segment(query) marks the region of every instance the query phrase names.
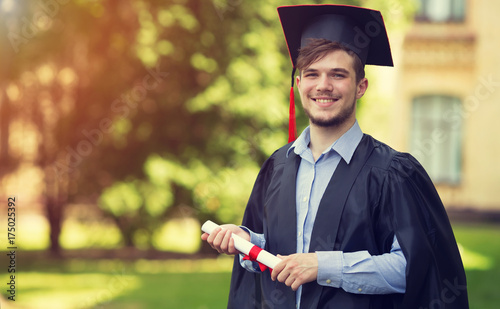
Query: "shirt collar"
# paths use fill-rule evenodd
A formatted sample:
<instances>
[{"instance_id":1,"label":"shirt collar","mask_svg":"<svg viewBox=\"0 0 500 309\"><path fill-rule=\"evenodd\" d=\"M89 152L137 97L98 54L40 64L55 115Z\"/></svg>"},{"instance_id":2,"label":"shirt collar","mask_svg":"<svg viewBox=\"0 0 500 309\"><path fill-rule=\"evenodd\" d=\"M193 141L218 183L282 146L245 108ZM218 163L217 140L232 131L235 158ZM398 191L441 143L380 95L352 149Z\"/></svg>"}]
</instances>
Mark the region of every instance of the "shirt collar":
<instances>
[{"instance_id":1,"label":"shirt collar","mask_svg":"<svg viewBox=\"0 0 500 309\"><path fill-rule=\"evenodd\" d=\"M356 119L353 126L337 140L322 153L325 154L333 150L339 154L344 160L348 165L354 153L354 152L362 138L363 134ZM287 152L287 158L293 150L295 154L300 155L307 150L310 142L310 127L308 126L301 134L297 139L290 147Z\"/></svg>"}]
</instances>

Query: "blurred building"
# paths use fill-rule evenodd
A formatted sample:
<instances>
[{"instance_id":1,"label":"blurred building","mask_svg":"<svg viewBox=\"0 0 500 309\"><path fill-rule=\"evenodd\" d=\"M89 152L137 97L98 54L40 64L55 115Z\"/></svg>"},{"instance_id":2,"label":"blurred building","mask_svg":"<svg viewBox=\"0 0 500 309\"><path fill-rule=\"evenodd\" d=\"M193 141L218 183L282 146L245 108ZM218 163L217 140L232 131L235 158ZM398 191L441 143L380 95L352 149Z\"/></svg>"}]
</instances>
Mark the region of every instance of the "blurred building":
<instances>
[{"instance_id":1,"label":"blurred building","mask_svg":"<svg viewBox=\"0 0 500 309\"><path fill-rule=\"evenodd\" d=\"M475 210L488 213L500 211L500 165L497 161L500 156L500 139L497 135L500 131L500 58L497 53L500 48L500 1L492 0L420 0L421 4L414 22L404 36L398 67L398 75L392 119L392 139L395 148L412 153L423 164L433 180L446 207L450 210Z\"/></svg>"}]
</instances>

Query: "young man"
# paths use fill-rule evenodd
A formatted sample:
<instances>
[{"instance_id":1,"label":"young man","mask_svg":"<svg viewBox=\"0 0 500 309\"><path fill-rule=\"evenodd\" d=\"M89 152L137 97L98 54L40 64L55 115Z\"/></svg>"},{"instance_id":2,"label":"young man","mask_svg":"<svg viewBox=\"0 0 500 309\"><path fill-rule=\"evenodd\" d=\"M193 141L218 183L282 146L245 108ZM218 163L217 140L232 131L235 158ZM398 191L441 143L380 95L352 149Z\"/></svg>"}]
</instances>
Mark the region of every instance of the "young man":
<instances>
[{"instance_id":1,"label":"young man","mask_svg":"<svg viewBox=\"0 0 500 309\"><path fill-rule=\"evenodd\" d=\"M233 270L228 308L468 308L465 276L458 250L445 210L430 179L417 161L408 154L400 153L362 133L356 120L356 101L363 96L369 84L364 74L364 64L392 65L392 59L383 21L379 12L356 7L332 5L283 6L278 9L294 67L300 69L296 82L304 110L310 121L310 126L293 142L279 149L265 162L257 179L244 215L242 227L227 225L201 237L221 253L237 254L230 236L233 232L283 259L270 273L261 271L256 263L237 256Z\"/></svg>"}]
</instances>

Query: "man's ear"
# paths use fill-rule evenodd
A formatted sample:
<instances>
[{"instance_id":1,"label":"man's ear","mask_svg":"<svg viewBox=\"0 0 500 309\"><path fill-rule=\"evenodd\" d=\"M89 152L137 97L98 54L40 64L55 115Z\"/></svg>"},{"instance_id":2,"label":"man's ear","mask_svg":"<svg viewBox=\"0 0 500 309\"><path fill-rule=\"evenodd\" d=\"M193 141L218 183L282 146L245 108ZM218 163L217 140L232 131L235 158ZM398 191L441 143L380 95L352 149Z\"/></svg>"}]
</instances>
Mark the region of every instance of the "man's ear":
<instances>
[{"instance_id":1,"label":"man's ear","mask_svg":"<svg viewBox=\"0 0 500 309\"><path fill-rule=\"evenodd\" d=\"M358 84L357 86L356 99L360 99L364 94L366 91L368 87L368 82L367 78L363 78Z\"/></svg>"},{"instance_id":2,"label":"man's ear","mask_svg":"<svg viewBox=\"0 0 500 309\"><path fill-rule=\"evenodd\" d=\"M296 77L296 83L297 87L300 87L300 72Z\"/></svg>"}]
</instances>

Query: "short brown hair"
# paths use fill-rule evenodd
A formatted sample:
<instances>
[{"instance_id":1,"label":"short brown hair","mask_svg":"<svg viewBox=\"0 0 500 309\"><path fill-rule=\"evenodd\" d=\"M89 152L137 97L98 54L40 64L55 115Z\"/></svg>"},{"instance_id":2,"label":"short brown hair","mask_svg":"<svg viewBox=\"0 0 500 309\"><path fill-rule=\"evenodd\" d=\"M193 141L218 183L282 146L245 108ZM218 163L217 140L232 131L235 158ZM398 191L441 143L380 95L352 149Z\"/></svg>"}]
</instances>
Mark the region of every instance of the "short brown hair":
<instances>
[{"instance_id":1,"label":"short brown hair","mask_svg":"<svg viewBox=\"0 0 500 309\"><path fill-rule=\"evenodd\" d=\"M301 70L305 69L315 62L321 59L325 56L330 52L337 50L342 50L346 52L353 57L353 65L356 76L356 82L358 82L365 77L364 65L362 63L359 57L353 51L349 49L345 46L337 42L333 42L325 39L317 39L313 38L308 40L308 44L299 50L299 54L297 58L297 69Z\"/></svg>"}]
</instances>

